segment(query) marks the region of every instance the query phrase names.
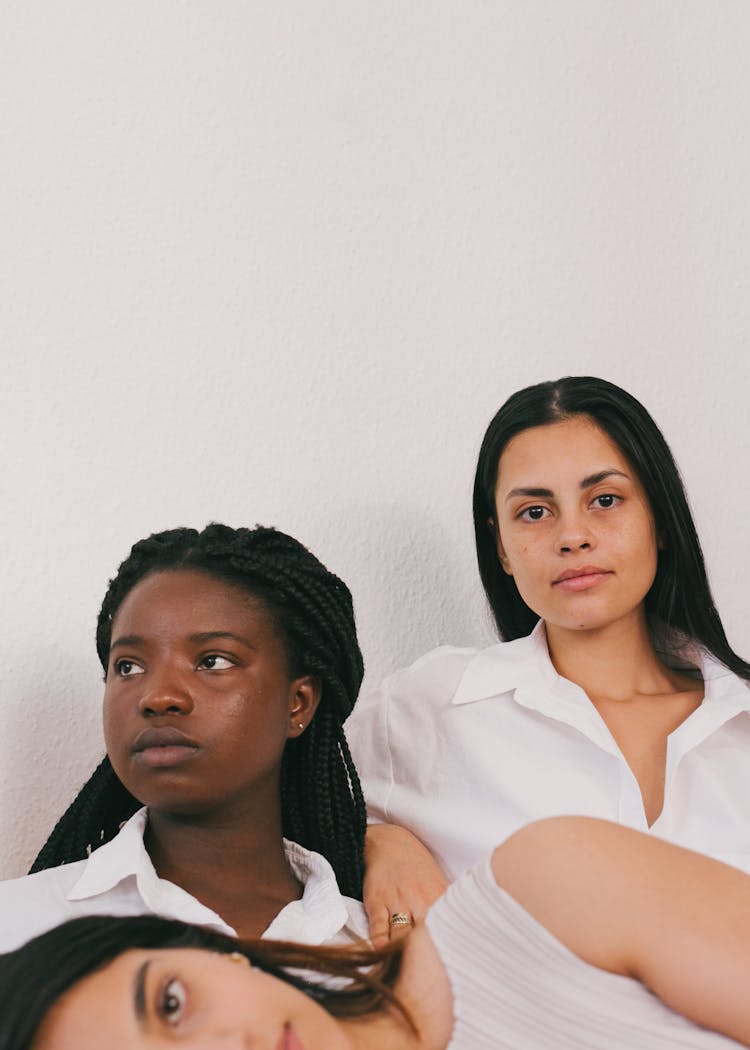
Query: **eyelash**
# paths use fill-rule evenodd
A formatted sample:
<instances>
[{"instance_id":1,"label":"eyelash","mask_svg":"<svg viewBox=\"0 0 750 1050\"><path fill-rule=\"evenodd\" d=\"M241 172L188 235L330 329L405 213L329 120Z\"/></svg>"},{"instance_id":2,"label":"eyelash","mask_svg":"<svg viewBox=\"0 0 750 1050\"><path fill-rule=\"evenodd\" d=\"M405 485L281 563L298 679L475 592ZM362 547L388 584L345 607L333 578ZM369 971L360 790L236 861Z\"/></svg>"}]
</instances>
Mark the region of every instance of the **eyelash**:
<instances>
[{"instance_id":1,"label":"eyelash","mask_svg":"<svg viewBox=\"0 0 750 1050\"><path fill-rule=\"evenodd\" d=\"M164 982L159 991L156 1009L158 1016L171 1026L177 1026L183 1018L187 1003L187 994L184 984L177 978L173 977ZM169 1008L170 1003L176 1003L178 1008L176 1012L171 1012ZM179 994L175 994L175 987L179 988Z\"/></svg>"},{"instance_id":2,"label":"eyelash","mask_svg":"<svg viewBox=\"0 0 750 1050\"><path fill-rule=\"evenodd\" d=\"M129 678L134 677L143 672L142 666L137 661L125 658L121 658L114 663L114 670L117 675L122 678ZM235 666L235 661L231 658L222 654L216 653L210 653L201 657L197 665L200 669L207 660L224 660L232 666ZM133 673L124 673L124 667L137 668L139 669ZM225 670L228 668L219 668L207 667L207 670Z\"/></svg>"},{"instance_id":3,"label":"eyelash","mask_svg":"<svg viewBox=\"0 0 750 1050\"><path fill-rule=\"evenodd\" d=\"M224 660L232 666L235 666L235 662L231 657L218 653L208 653L202 657L198 662L198 667L204 665L207 660ZM208 670L225 670L228 668L205 668Z\"/></svg>"},{"instance_id":4,"label":"eyelash","mask_svg":"<svg viewBox=\"0 0 750 1050\"><path fill-rule=\"evenodd\" d=\"M549 509L542 505L535 504L525 508L517 514L517 518L528 523L535 523L544 520L549 513ZM599 505L598 509L607 511L623 501L623 497L610 493L602 493L592 499L591 504L592 505L603 499L608 499L613 501L606 507ZM538 518L532 518L527 516L532 510L540 510L546 513Z\"/></svg>"},{"instance_id":5,"label":"eyelash","mask_svg":"<svg viewBox=\"0 0 750 1050\"><path fill-rule=\"evenodd\" d=\"M138 668L142 670L140 664L133 660L123 658L116 661L114 665L115 674L123 678L133 677L133 674L127 674L123 673L123 668L126 666ZM135 674L140 673L137 670Z\"/></svg>"},{"instance_id":6,"label":"eyelash","mask_svg":"<svg viewBox=\"0 0 750 1050\"><path fill-rule=\"evenodd\" d=\"M593 498L593 503L603 499L608 499L613 502L606 507L599 507L599 509L606 510L610 509L623 501L623 497L616 495L613 493L603 493Z\"/></svg>"}]
</instances>

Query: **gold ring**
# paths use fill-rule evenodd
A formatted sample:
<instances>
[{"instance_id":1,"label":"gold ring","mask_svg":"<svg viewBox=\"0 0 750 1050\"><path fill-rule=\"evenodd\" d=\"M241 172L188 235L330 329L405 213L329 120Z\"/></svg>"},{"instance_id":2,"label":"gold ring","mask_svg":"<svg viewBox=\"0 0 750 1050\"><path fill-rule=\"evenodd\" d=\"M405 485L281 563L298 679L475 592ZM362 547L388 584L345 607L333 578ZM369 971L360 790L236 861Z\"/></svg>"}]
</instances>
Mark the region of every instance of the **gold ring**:
<instances>
[{"instance_id":1,"label":"gold ring","mask_svg":"<svg viewBox=\"0 0 750 1050\"><path fill-rule=\"evenodd\" d=\"M413 926L413 918L408 913L402 912L398 912L391 915L389 921L390 926L406 925Z\"/></svg>"}]
</instances>

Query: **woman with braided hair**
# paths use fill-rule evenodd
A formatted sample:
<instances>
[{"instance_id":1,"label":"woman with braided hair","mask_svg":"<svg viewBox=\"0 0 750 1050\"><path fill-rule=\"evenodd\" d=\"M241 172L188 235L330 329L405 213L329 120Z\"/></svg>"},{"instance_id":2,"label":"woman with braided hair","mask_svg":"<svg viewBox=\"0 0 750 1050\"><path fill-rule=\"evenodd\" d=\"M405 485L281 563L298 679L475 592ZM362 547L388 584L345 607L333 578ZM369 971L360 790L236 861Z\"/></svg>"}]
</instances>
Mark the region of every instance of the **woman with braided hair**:
<instances>
[{"instance_id":1,"label":"woman with braided hair","mask_svg":"<svg viewBox=\"0 0 750 1050\"><path fill-rule=\"evenodd\" d=\"M363 672L349 589L296 540L272 528L236 529L213 523L200 532L185 527L158 533L136 543L107 590L98 619L96 641L105 679L103 714L107 755L53 830L27 877L0 884L0 950L7 950L63 920L84 914L154 912L246 937L270 936L312 943L354 940L367 935L361 897L365 812L361 792L342 726L356 699Z\"/></svg>"}]
</instances>

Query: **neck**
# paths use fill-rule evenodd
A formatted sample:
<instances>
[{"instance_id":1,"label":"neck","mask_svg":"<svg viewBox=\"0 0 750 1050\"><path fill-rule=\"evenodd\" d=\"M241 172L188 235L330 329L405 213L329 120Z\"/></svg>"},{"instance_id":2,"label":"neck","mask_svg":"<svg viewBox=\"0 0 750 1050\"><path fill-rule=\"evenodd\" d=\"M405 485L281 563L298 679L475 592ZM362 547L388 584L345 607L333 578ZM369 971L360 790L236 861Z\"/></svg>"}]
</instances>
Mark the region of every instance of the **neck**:
<instances>
[{"instance_id":1,"label":"neck","mask_svg":"<svg viewBox=\"0 0 750 1050\"><path fill-rule=\"evenodd\" d=\"M560 675L577 684L591 697L604 697L615 700L627 698L639 693L650 694L668 691L678 677L661 663L655 651L649 632L644 609L640 608L632 615L605 627L588 630L571 630L550 624L545 624L550 657L555 668Z\"/></svg>"},{"instance_id":2,"label":"neck","mask_svg":"<svg viewBox=\"0 0 750 1050\"><path fill-rule=\"evenodd\" d=\"M243 936L260 936L277 913L289 902L300 897L301 888L286 859L282 841L280 805L259 807L252 813L244 813L241 819L214 815L181 815L150 809L144 842L157 874L184 889L214 911Z\"/></svg>"}]
</instances>

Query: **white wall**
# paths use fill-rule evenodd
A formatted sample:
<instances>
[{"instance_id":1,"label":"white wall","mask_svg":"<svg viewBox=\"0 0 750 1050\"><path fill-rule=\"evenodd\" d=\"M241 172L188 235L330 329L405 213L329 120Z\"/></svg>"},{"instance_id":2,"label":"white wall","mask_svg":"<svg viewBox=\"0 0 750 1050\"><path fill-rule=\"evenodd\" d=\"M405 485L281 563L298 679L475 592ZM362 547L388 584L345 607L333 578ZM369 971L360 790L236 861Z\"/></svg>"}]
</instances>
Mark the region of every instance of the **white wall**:
<instances>
[{"instance_id":1,"label":"white wall","mask_svg":"<svg viewBox=\"0 0 750 1050\"><path fill-rule=\"evenodd\" d=\"M748 656L750 632L743 610L747 577L748 463L747 344L750 327L750 146L748 135L750 8L743 0L583 0L275 1L131 0L2 0L0 7L0 300L2 469L0 655L0 876L21 874L102 751L99 722L101 680L93 645L93 624L107 580L134 540L164 526L275 523L307 542L353 589L371 679L437 643L482 640L490 635L473 560L469 498L474 459L486 422L509 393L527 383L571 373L599 374L626 386L651 409L672 443L688 483L718 601L732 642Z\"/></svg>"}]
</instances>

